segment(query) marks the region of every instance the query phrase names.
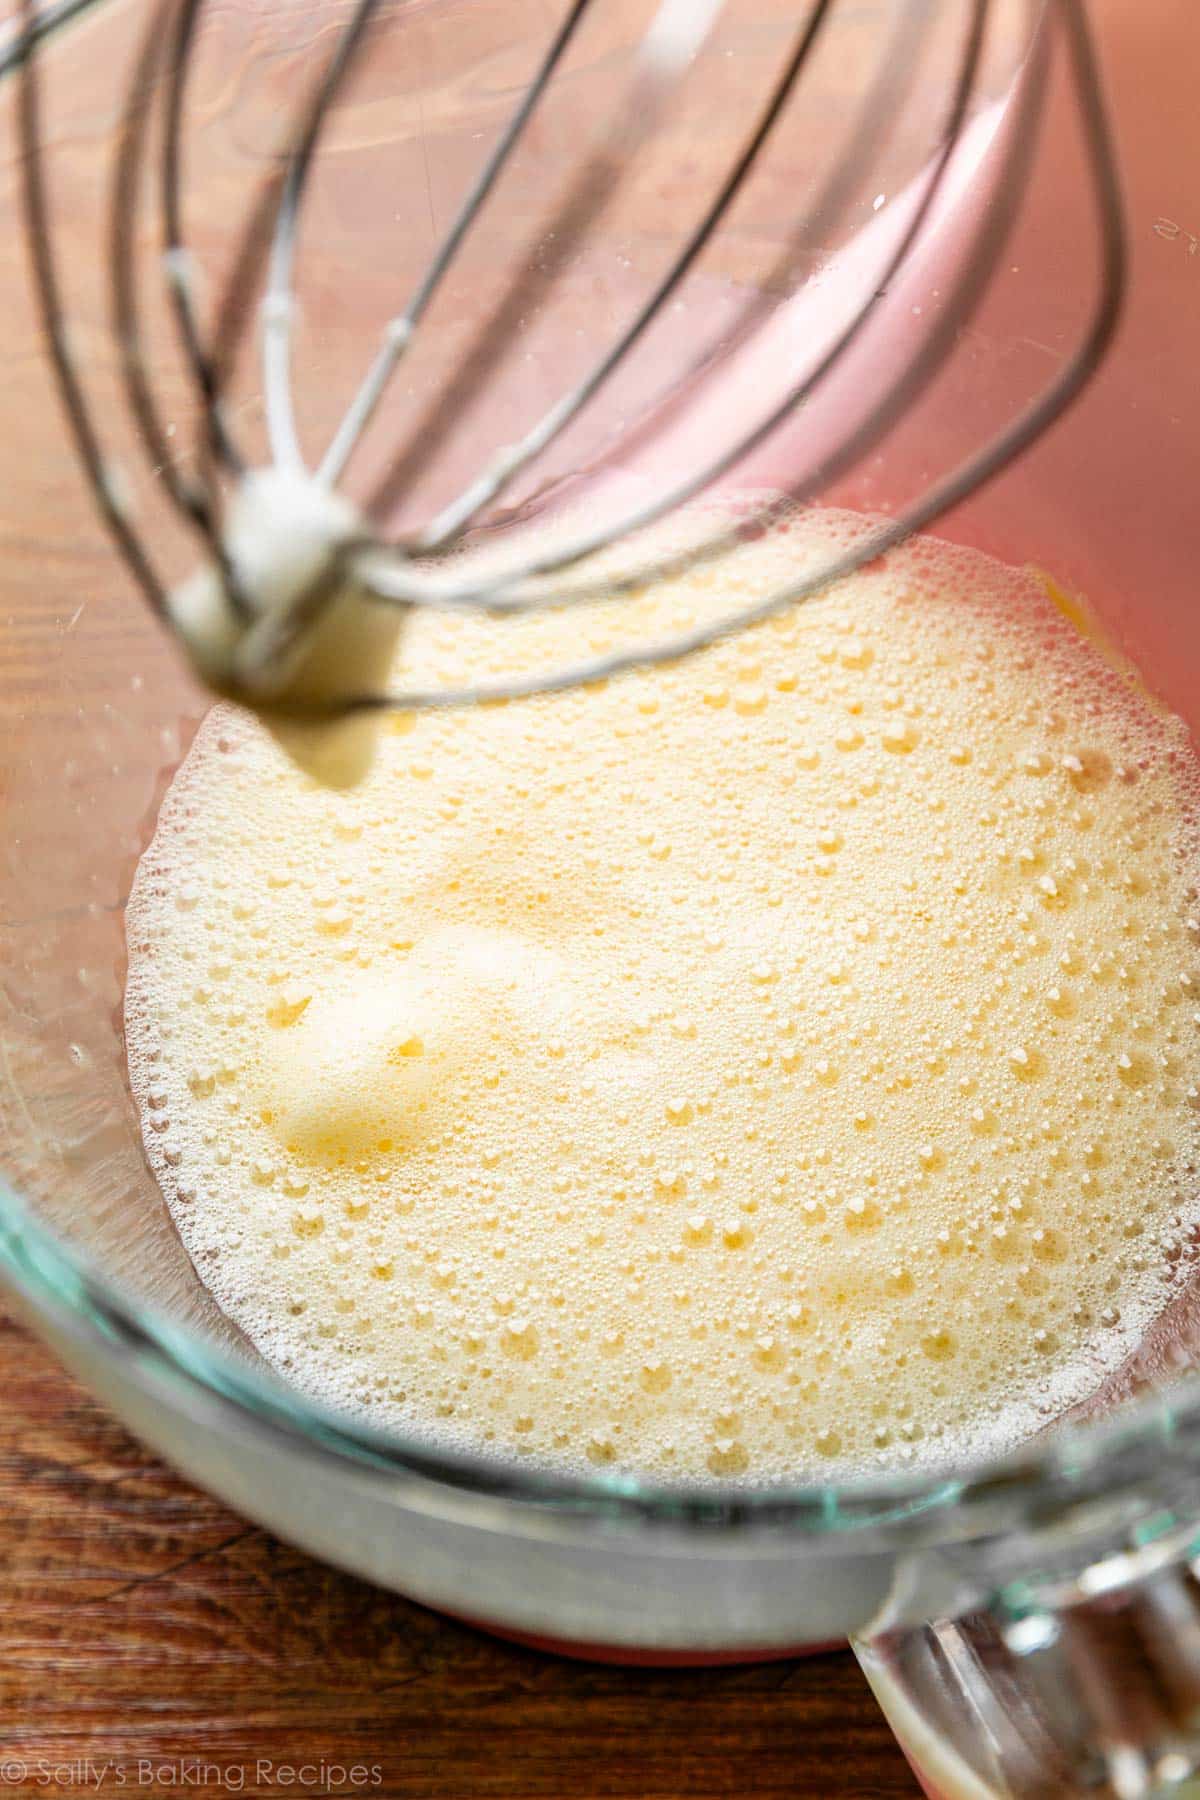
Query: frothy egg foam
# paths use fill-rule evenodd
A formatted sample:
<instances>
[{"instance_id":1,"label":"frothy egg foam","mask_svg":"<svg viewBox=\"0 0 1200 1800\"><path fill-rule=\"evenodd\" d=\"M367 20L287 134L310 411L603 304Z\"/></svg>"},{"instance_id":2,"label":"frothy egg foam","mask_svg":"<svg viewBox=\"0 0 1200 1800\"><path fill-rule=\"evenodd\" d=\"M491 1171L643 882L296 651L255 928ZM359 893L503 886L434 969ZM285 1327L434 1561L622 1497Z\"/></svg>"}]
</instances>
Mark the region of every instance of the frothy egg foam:
<instances>
[{"instance_id":1,"label":"frothy egg foam","mask_svg":"<svg viewBox=\"0 0 1200 1800\"><path fill-rule=\"evenodd\" d=\"M296 771L263 729L224 705L210 714L167 795L128 908L127 1053L150 1162L203 1281L270 1363L303 1391L394 1429L559 1468L761 1483L971 1457L1005 1448L1097 1389L1162 1310L1194 1226L1200 1137L1200 919L1194 898L1199 773L1183 727L1076 631L1036 575L922 538L786 615L677 665L582 691L463 713L396 717L361 788L330 794ZM851 515L804 512L619 609L651 636L779 588L866 529ZM592 606L498 627L417 616L405 647L405 679L491 674L608 645L614 614Z\"/></svg>"}]
</instances>

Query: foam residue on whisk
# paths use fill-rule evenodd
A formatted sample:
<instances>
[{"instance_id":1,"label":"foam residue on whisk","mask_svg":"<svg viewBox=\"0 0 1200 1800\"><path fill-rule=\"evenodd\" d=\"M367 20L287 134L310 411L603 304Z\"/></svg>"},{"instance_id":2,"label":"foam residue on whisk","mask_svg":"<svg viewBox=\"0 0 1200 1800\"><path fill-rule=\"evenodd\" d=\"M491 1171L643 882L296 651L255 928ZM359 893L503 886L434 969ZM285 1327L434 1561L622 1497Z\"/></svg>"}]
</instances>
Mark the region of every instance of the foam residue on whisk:
<instances>
[{"instance_id":1,"label":"foam residue on whisk","mask_svg":"<svg viewBox=\"0 0 1200 1800\"><path fill-rule=\"evenodd\" d=\"M334 795L299 776L263 731L226 706L212 713L169 792L130 901L126 1025L131 1074L150 1160L203 1280L268 1359L305 1392L431 1440L525 1455L547 1466L758 1482L962 1458L1005 1447L1096 1389L1157 1315L1189 1241L1200 1138L1200 915L1194 899L1198 770L1184 732L1067 622L1035 575L921 539L817 600L680 665L580 692L460 714L394 718L362 787ZM634 604L634 626L654 633L768 592L864 529L847 515L804 513ZM577 656L581 628L569 613L500 628L418 616L404 648L406 679L506 672L526 656Z\"/></svg>"},{"instance_id":2,"label":"foam residue on whisk","mask_svg":"<svg viewBox=\"0 0 1200 1800\"><path fill-rule=\"evenodd\" d=\"M407 609L383 602L365 590L354 568L353 548L365 539L365 525L351 502L307 476L281 468L248 470L233 497L223 539L225 569L209 562L168 595L167 613L196 670L211 687L253 709L303 772L336 789L354 786L371 766L378 738L379 713L355 703L386 691L389 670Z\"/></svg>"}]
</instances>

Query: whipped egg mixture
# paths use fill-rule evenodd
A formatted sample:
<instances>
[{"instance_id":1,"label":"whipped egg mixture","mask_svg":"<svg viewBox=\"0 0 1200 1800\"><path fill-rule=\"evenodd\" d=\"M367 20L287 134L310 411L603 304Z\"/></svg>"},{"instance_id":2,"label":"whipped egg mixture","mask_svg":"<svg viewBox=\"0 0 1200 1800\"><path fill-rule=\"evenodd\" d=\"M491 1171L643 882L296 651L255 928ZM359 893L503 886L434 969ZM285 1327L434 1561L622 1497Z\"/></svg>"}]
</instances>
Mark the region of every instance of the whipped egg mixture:
<instances>
[{"instance_id":1,"label":"whipped egg mixture","mask_svg":"<svg viewBox=\"0 0 1200 1800\"><path fill-rule=\"evenodd\" d=\"M1007 1446L1098 1387L1160 1311L1196 1212L1200 1014L1194 826L1200 783L1185 732L1066 620L1041 578L925 538L785 615L675 666L532 702L389 720L372 774L353 792L329 793L295 770L265 730L225 705L210 714L168 793L129 906L126 1026L131 1076L152 1167L204 1283L271 1364L302 1390L389 1428L562 1469L632 1469L668 1479L763 1482L975 1455ZM634 621L651 636L772 591L864 529L849 515L805 513L616 609L594 606L500 626L416 616L402 655L405 681L481 676L603 649Z\"/></svg>"}]
</instances>

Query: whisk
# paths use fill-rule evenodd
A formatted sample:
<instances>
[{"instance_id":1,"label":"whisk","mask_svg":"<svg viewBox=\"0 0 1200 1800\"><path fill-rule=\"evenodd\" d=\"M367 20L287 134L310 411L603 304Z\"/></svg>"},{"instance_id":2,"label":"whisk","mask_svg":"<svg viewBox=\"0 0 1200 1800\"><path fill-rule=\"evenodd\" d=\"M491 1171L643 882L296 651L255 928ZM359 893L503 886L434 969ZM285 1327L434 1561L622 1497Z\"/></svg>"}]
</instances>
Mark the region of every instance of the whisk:
<instances>
[{"instance_id":1,"label":"whisk","mask_svg":"<svg viewBox=\"0 0 1200 1800\"><path fill-rule=\"evenodd\" d=\"M559 398L416 528L400 536L385 529L414 452L406 445L359 504L339 488L441 286L555 81L590 10L589 0L568 0L529 81L406 304L391 320L321 458L310 468L299 441L293 398L294 291L299 222L324 130L353 69L368 53L377 0L354 0L242 228L209 326L203 325L184 227L182 129L204 0L154 0L128 80L113 162L108 236L111 321L126 401L163 496L198 539L203 566L191 581L172 586L157 566L108 453L68 328L41 132L40 46L91 0L25 1L3 63L16 74L24 212L36 292L57 387L96 502L120 553L151 605L213 688L269 715L312 720L520 698L675 660L820 591L936 519L1023 452L1078 394L1101 360L1118 316L1126 269L1118 180L1083 0L1024 0L1025 45L992 152L989 202L973 216L948 288L929 321L877 377L860 413L799 460L784 496L790 504L812 500L905 415L938 372L988 286L1030 172L1051 55L1064 53L1092 195L1098 243L1096 292L1076 347L1025 410L893 516L767 598L723 612L677 635L511 679L405 692L387 686L396 634L411 607L507 615L620 595L727 550L746 525L723 523L674 551L640 555L614 575L610 551L701 495L829 386L888 307L939 208L948 205L955 160L965 146L994 0L964 0L960 46L932 149L874 274L801 377L785 379L759 416L713 443L613 518L515 534L513 555L480 559L462 553L479 521L554 446L616 376L718 234L782 120L805 105L805 80L841 0L812 0L798 11L790 44L721 178L633 316ZM633 165L719 23L724 0L661 0L633 53L623 102L569 181L540 254L520 262L466 367L444 396L445 425L463 414L511 341L525 305L552 287ZM900 7L876 77L858 98L849 144L788 234L790 267L819 255L824 235L857 191L884 135L912 98L913 74L935 7L914 0ZM176 454L148 370L134 243L146 186L153 188L161 269L201 420L193 473ZM261 374L270 463L255 467L238 441L225 404L232 364L255 313L261 318ZM754 298L720 344L698 344L696 364L710 375L762 330L770 302ZM652 439L672 408L661 404L626 430ZM151 143L162 146L149 184ZM686 413L688 394L667 396Z\"/></svg>"}]
</instances>

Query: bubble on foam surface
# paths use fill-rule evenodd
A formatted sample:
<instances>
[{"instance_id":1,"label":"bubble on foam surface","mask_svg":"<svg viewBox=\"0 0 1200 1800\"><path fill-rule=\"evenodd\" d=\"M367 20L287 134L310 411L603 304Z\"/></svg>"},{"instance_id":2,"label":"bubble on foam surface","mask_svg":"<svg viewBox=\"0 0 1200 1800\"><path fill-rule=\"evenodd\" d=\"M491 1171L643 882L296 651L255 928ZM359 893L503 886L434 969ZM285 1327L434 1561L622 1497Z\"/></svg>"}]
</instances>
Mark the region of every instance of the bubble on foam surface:
<instances>
[{"instance_id":1,"label":"bubble on foam surface","mask_svg":"<svg viewBox=\"0 0 1200 1800\"><path fill-rule=\"evenodd\" d=\"M1192 1253L1200 1116L1195 818L1200 780L1184 731L1078 634L1033 575L924 538L798 610L676 667L525 704L392 721L369 779L349 794L326 793L292 769L264 732L223 706L210 715L168 794L130 904L127 1044L148 1154L187 1245L217 1299L291 1382L383 1424L566 1468L634 1468L665 1477L757 1482L963 1458L1005 1446L1099 1389L1156 1319ZM494 674L605 648L630 610L590 608L498 626L421 616L405 642L406 672L425 681ZM650 636L772 589L864 527L850 516L805 513L632 604L634 626Z\"/></svg>"}]
</instances>

